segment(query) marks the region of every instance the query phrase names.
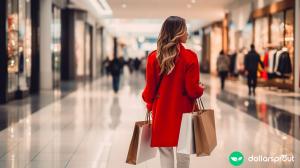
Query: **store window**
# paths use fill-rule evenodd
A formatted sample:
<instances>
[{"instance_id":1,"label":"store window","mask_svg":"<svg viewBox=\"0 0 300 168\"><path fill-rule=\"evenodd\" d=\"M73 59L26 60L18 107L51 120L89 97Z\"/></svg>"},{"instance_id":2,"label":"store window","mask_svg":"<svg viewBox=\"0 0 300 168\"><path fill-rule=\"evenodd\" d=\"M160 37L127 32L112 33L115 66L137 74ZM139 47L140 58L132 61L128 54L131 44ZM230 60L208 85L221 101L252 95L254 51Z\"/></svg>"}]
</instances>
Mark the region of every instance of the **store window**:
<instances>
[{"instance_id":1,"label":"store window","mask_svg":"<svg viewBox=\"0 0 300 168\"><path fill-rule=\"evenodd\" d=\"M26 0L19 0L19 26L20 30L19 47L19 82L20 90L28 90L30 87L31 67L31 36L32 38L31 31L31 22L30 1Z\"/></svg>"},{"instance_id":2,"label":"store window","mask_svg":"<svg viewBox=\"0 0 300 168\"><path fill-rule=\"evenodd\" d=\"M259 53L259 54L263 55L264 53L264 47L267 46L269 40L267 39L269 38L268 33L269 26L268 17L262 17L264 18L260 18L256 20L255 21L255 43L256 49Z\"/></svg>"},{"instance_id":3,"label":"store window","mask_svg":"<svg viewBox=\"0 0 300 168\"><path fill-rule=\"evenodd\" d=\"M84 60L85 64L84 66L85 68L85 77L91 77L91 71L92 73L91 66L92 68L91 63L91 59L92 59L91 57L92 51L91 52L92 47L92 26L91 26L88 24L86 24L85 31L85 62Z\"/></svg>"},{"instance_id":4,"label":"store window","mask_svg":"<svg viewBox=\"0 0 300 168\"><path fill-rule=\"evenodd\" d=\"M30 86L31 64L31 31L30 0L7 0L7 24L6 31L7 29L8 63L8 93L14 92L18 90L28 90Z\"/></svg>"},{"instance_id":5,"label":"store window","mask_svg":"<svg viewBox=\"0 0 300 168\"><path fill-rule=\"evenodd\" d=\"M81 78L84 76L85 72L84 73L85 69L84 64L85 60L84 45L84 38L85 26L85 22L81 20L76 20L75 23L75 62L76 76L80 78Z\"/></svg>"},{"instance_id":6,"label":"store window","mask_svg":"<svg viewBox=\"0 0 300 168\"><path fill-rule=\"evenodd\" d=\"M292 9L286 11L285 20L285 37L284 42L285 40L285 45L288 49L290 55L293 60L294 57L294 26L295 28L294 21L295 23L294 18L294 10Z\"/></svg>"},{"instance_id":7,"label":"store window","mask_svg":"<svg viewBox=\"0 0 300 168\"><path fill-rule=\"evenodd\" d=\"M281 12L274 15L272 15L271 30L271 44L276 47L282 47L284 43L284 14L285 13Z\"/></svg>"},{"instance_id":8,"label":"store window","mask_svg":"<svg viewBox=\"0 0 300 168\"><path fill-rule=\"evenodd\" d=\"M59 8L55 6L53 6L52 11L52 19L53 19L51 27L52 35L52 48L51 46L52 52L52 62L53 80L53 85L54 87L58 87L60 84L60 74L61 70L60 66L61 62L61 12Z\"/></svg>"}]
</instances>

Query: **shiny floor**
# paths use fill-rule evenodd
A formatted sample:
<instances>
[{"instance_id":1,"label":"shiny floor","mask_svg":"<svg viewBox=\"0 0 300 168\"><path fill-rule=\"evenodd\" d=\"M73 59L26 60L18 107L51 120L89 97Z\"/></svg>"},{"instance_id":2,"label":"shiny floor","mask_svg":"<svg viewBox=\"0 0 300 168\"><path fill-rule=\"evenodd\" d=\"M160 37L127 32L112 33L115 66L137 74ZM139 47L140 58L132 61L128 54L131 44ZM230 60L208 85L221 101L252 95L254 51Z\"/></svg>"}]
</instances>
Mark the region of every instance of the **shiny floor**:
<instances>
[{"instance_id":1,"label":"shiny floor","mask_svg":"<svg viewBox=\"0 0 300 168\"><path fill-rule=\"evenodd\" d=\"M7 127L0 132L0 168L21 168L25 167L40 168L122 168L126 167L149 168L159 168L159 156L142 164L135 166L125 164L126 157L135 121L144 119L145 113L145 107L140 97L144 82L144 78L140 73L126 74L121 79L121 86L119 94L114 94L111 88L111 77L104 77L92 83L79 86L76 90L45 105L33 110L34 103L25 106L13 115L7 115L6 119ZM300 100L298 94L275 91L271 91L266 88L258 88L256 97L248 97L246 86L241 82L227 81L225 91L221 92L219 88L219 79L202 74L201 79L207 86L203 99L205 106L215 110L218 145L210 156L202 157L191 156L191 168L205 167L214 168L232 167L227 159L232 151L241 151L245 157L253 155L273 156L288 155L295 155L295 162L246 162L240 167L268 167L272 168L293 167L300 167L300 106ZM19 116L19 120L14 120Z\"/></svg>"}]
</instances>

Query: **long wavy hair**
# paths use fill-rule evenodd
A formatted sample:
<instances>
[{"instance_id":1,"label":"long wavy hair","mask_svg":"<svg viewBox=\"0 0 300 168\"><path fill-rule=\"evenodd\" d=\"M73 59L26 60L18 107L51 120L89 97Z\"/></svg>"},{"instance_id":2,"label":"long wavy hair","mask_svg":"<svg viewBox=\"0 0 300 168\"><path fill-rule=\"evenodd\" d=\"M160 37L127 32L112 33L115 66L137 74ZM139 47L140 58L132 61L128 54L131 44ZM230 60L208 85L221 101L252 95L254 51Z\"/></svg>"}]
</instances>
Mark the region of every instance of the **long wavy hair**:
<instances>
[{"instance_id":1,"label":"long wavy hair","mask_svg":"<svg viewBox=\"0 0 300 168\"><path fill-rule=\"evenodd\" d=\"M157 46L157 58L161 69L160 74L164 74L162 73L168 74L174 69L175 65L175 59L176 57L179 53L178 45L180 42L180 37L182 37L186 32L186 24L185 19L182 18L177 16L169 16L164 22L161 29L160 33L158 37Z\"/></svg>"}]
</instances>

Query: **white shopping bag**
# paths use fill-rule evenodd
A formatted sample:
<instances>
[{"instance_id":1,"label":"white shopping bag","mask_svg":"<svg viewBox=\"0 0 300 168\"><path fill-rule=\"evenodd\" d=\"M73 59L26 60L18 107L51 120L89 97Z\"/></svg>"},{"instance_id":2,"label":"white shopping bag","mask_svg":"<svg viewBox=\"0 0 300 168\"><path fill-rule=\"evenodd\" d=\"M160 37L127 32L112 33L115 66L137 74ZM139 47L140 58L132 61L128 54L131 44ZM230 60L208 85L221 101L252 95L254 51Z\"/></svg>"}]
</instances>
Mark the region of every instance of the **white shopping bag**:
<instances>
[{"instance_id":1,"label":"white shopping bag","mask_svg":"<svg viewBox=\"0 0 300 168\"><path fill-rule=\"evenodd\" d=\"M194 133L193 128L193 122L192 117L193 119L193 113L184 113L182 117L182 120L180 130L179 138L177 148L177 153L188 154L196 154L195 145Z\"/></svg>"}]
</instances>

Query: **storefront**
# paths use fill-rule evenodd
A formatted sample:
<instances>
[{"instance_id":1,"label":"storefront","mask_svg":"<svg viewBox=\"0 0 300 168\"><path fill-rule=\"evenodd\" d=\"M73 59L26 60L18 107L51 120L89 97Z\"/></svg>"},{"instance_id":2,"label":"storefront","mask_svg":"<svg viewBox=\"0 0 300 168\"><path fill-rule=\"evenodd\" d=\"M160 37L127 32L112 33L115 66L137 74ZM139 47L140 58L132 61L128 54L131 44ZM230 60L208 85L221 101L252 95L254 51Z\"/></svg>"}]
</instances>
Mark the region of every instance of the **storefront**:
<instances>
[{"instance_id":1,"label":"storefront","mask_svg":"<svg viewBox=\"0 0 300 168\"><path fill-rule=\"evenodd\" d=\"M88 13L85 11L77 9L63 9L63 16L62 29L63 33L62 42L62 62L61 67L62 69L61 74L62 80L81 80L92 79L93 73L93 68L92 64L93 56L93 44L94 38L93 36L94 26L87 22L87 17Z\"/></svg>"},{"instance_id":2,"label":"storefront","mask_svg":"<svg viewBox=\"0 0 300 168\"><path fill-rule=\"evenodd\" d=\"M229 53L236 53L234 69L231 73L241 74L242 75L244 71L244 57L249 50L250 44L254 44L257 52L258 52L266 68L259 67L258 74L259 80L259 84L263 86L273 87L283 89L294 90L294 72L295 54L294 47L295 17L294 0L282 0L284 1L275 2L261 8L253 10L255 5L250 3L246 3L230 11L230 18L228 38L229 38Z\"/></svg>"},{"instance_id":3,"label":"storefront","mask_svg":"<svg viewBox=\"0 0 300 168\"><path fill-rule=\"evenodd\" d=\"M96 60L97 67L96 68L96 76L98 77L103 73L102 71L103 67L102 69L102 63L104 60L104 54L103 47L104 49L103 40L103 27L99 27L96 31Z\"/></svg>"},{"instance_id":4,"label":"storefront","mask_svg":"<svg viewBox=\"0 0 300 168\"><path fill-rule=\"evenodd\" d=\"M253 28L254 39L254 43L258 52L261 56L261 59L264 63L266 68L260 72L258 72L261 78L265 80L264 84L271 87L271 86L283 89L294 90L294 71L295 55L294 46L295 17L294 0L286 0L284 1L277 2L263 8L253 11L251 17L254 23Z\"/></svg>"},{"instance_id":5,"label":"storefront","mask_svg":"<svg viewBox=\"0 0 300 168\"><path fill-rule=\"evenodd\" d=\"M57 88L60 86L61 76L60 77L61 70L60 65L61 67L61 10L59 6L53 4L52 7L52 14L51 33L51 45L52 69L51 67L53 74L52 73L53 88Z\"/></svg>"},{"instance_id":6,"label":"storefront","mask_svg":"<svg viewBox=\"0 0 300 168\"><path fill-rule=\"evenodd\" d=\"M1 10L1 17L0 21L1 37L7 40L2 40L1 47L1 59L0 63L1 68L0 73L1 78L0 93L0 103L4 103L11 99L21 98L28 95L30 89L31 79L32 50L31 44L32 42L31 38L32 36L31 13L31 0L8 0L0 2Z\"/></svg>"},{"instance_id":7,"label":"storefront","mask_svg":"<svg viewBox=\"0 0 300 168\"><path fill-rule=\"evenodd\" d=\"M224 43L223 45L225 39L223 37L223 24L220 20L220 22L216 22L210 25L203 28L202 45L203 43L202 50L202 57L200 61L200 64L201 72L206 73L216 74L217 73L216 64L217 58L219 54L219 53L223 48Z\"/></svg>"}]
</instances>

